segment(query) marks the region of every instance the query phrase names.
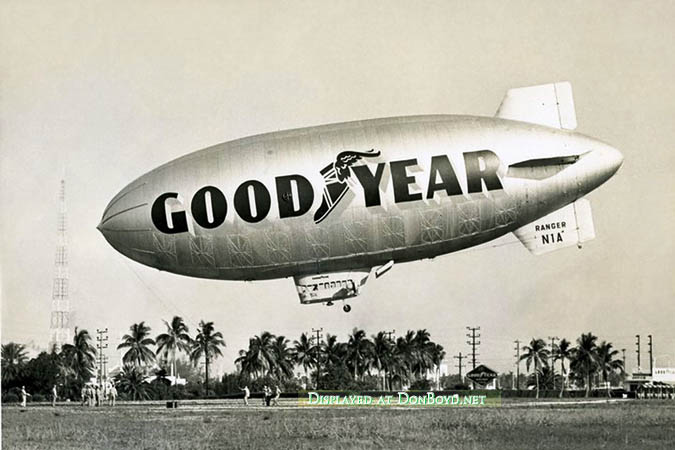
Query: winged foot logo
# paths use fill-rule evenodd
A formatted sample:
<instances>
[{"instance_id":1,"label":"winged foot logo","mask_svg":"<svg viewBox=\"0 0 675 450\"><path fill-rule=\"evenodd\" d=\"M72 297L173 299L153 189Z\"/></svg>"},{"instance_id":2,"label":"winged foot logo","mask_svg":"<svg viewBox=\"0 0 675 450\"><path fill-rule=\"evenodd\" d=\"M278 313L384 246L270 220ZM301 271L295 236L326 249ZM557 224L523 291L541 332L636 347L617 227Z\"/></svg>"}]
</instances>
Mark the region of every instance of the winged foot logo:
<instances>
[{"instance_id":1,"label":"winged foot logo","mask_svg":"<svg viewBox=\"0 0 675 450\"><path fill-rule=\"evenodd\" d=\"M376 157L380 156L380 151L372 149L366 152L348 151L344 151L338 154L335 161L323 168L320 172L325 181L325 186L323 190L323 196L321 205L314 214L314 221L317 224L324 220L337 205L349 189L348 181L351 176L351 171L350 167L364 157Z\"/></svg>"}]
</instances>

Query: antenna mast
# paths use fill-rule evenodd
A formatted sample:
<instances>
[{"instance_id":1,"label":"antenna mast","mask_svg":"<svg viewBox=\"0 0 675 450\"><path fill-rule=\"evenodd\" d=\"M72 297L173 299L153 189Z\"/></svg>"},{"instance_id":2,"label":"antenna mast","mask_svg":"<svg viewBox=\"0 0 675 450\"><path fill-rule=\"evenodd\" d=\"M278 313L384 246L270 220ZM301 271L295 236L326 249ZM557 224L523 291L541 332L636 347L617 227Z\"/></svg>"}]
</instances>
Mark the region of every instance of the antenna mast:
<instances>
[{"instance_id":1,"label":"antenna mast","mask_svg":"<svg viewBox=\"0 0 675 450\"><path fill-rule=\"evenodd\" d=\"M51 312L49 349L55 348L56 351L60 351L62 346L67 342L70 336L70 323L69 286L68 264L67 247L67 230L65 192L65 180L61 179L58 200L57 223L57 239L52 297L52 305Z\"/></svg>"}]
</instances>

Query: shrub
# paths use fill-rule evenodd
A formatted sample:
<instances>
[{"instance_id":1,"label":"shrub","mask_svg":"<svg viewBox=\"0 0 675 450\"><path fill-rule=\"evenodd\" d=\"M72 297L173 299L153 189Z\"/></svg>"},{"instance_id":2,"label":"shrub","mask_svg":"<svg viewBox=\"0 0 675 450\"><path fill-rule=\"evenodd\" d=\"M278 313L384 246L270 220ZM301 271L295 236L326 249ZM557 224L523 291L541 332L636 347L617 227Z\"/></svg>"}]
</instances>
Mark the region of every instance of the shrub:
<instances>
[{"instance_id":1,"label":"shrub","mask_svg":"<svg viewBox=\"0 0 675 450\"><path fill-rule=\"evenodd\" d=\"M427 379L419 379L414 381L411 385L409 389L412 390L427 390L431 389L431 381Z\"/></svg>"},{"instance_id":2,"label":"shrub","mask_svg":"<svg viewBox=\"0 0 675 450\"><path fill-rule=\"evenodd\" d=\"M18 403L20 402L20 398L18 394L13 391L9 391L11 392L7 392L2 395L2 404Z\"/></svg>"}]
</instances>

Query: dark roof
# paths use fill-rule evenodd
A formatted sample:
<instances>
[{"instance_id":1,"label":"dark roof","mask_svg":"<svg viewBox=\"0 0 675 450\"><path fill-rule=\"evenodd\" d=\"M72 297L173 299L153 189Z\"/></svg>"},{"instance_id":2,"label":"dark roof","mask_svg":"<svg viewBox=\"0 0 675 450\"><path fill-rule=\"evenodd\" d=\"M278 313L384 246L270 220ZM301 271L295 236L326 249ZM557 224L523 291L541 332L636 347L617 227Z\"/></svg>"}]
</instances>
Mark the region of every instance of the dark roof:
<instances>
[{"instance_id":1,"label":"dark roof","mask_svg":"<svg viewBox=\"0 0 675 450\"><path fill-rule=\"evenodd\" d=\"M489 373L498 374L497 372L488 367L484 365L479 365L474 369L467 373L467 375L469 375L475 373L487 372Z\"/></svg>"}]
</instances>

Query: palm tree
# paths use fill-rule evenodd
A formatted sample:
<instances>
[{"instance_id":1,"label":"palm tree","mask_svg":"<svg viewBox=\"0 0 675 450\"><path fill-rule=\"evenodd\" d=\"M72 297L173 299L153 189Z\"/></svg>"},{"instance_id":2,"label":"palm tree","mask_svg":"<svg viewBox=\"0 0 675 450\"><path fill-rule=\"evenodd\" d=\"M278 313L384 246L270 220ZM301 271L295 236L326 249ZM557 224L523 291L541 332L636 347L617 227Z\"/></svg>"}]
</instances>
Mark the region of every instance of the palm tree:
<instances>
[{"instance_id":1,"label":"palm tree","mask_svg":"<svg viewBox=\"0 0 675 450\"><path fill-rule=\"evenodd\" d=\"M309 369L311 369L315 364L315 356L313 346L309 338L306 333L301 333L299 340L295 340L293 344L294 357L295 363L303 367L305 375L305 379L309 382L307 375Z\"/></svg>"},{"instance_id":2,"label":"palm tree","mask_svg":"<svg viewBox=\"0 0 675 450\"><path fill-rule=\"evenodd\" d=\"M431 355L431 359L435 367L436 371L436 376L437 382L436 389L440 389L440 366L446 355L444 348L438 344L432 343L433 346Z\"/></svg>"},{"instance_id":3,"label":"palm tree","mask_svg":"<svg viewBox=\"0 0 675 450\"><path fill-rule=\"evenodd\" d=\"M122 337L123 342L117 346L117 349L129 348L123 356L123 362L126 364L132 364L136 366L146 365L155 361L155 354L148 346L155 345L155 341L149 337L151 329L143 321L137 324L132 324L130 328L131 334L126 334Z\"/></svg>"},{"instance_id":4,"label":"palm tree","mask_svg":"<svg viewBox=\"0 0 675 450\"><path fill-rule=\"evenodd\" d=\"M192 340L189 334L189 329L180 316L174 316L170 324L164 320L167 331L157 336L156 340L157 348L156 354L161 358L170 362L170 376L177 376L175 368L176 352L182 352L189 353L192 345Z\"/></svg>"},{"instance_id":5,"label":"palm tree","mask_svg":"<svg viewBox=\"0 0 675 450\"><path fill-rule=\"evenodd\" d=\"M64 344L61 350L66 366L69 366L75 374L77 381L81 385L95 373L94 365L96 352L95 348L91 343L91 338L87 330L75 328L73 340L73 344ZM64 370L64 373L68 371Z\"/></svg>"},{"instance_id":6,"label":"palm tree","mask_svg":"<svg viewBox=\"0 0 675 450\"><path fill-rule=\"evenodd\" d=\"M397 345L393 347L393 350L390 361L388 363L389 370L388 371L388 380L389 388L392 389L394 385L401 389L409 382L410 378L409 364L406 358L398 346L399 341L397 339Z\"/></svg>"},{"instance_id":7,"label":"palm tree","mask_svg":"<svg viewBox=\"0 0 675 450\"><path fill-rule=\"evenodd\" d=\"M17 378L21 369L28 359L26 352L25 346L21 344L11 342L1 346L1 354L2 382L5 384L9 383Z\"/></svg>"},{"instance_id":8,"label":"palm tree","mask_svg":"<svg viewBox=\"0 0 675 450\"><path fill-rule=\"evenodd\" d=\"M534 366L534 370L536 386L536 398L539 398L539 374L543 367L546 366L549 357L549 353L546 347L546 344L543 339L538 339L532 338L532 339L529 345L522 348L524 353L521 355L520 360L525 360L527 369L529 372L531 364Z\"/></svg>"},{"instance_id":9,"label":"palm tree","mask_svg":"<svg viewBox=\"0 0 675 450\"><path fill-rule=\"evenodd\" d=\"M320 377L317 374L317 388L321 379L321 387L330 389L333 388L344 388L345 384L349 384L349 380L354 373L347 366L347 360L348 348L347 343L338 341L337 336L327 333L325 341L320 347L317 347L317 354L320 354L320 360L321 364L317 364L317 373Z\"/></svg>"},{"instance_id":10,"label":"palm tree","mask_svg":"<svg viewBox=\"0 0 675 450\"><path fill-rule=\"evenodd\" d=\"M67 354L61 348L61 352L58 354L57 365L57 379L62 381L65 395L66 399L72 395L70 394L75 394L74 396L75 398L79 393L74 393L70 391L70 383L71 379L76 379L77 374L72 365L69 359Z\"/></svg>"},{"instance_id":11,"label":"palm tree","mask_svg":"<svg viewBox=\"0 0 675 450\"><path fill-rule=\"evenodd\" d=\"M275 362L272 350L273 343L275 339L275 335L267 331L263 331L259 336L254 336L253 343L254 354L260 362L261 365L264 369L266 374L271 376Z\"/></svg>"},{"instance_id":12,"label":"palm tree","mask_svg":"<svg viewBox=\"0 0 675 450\"><path fill-rule=\"evenodd\" d=\"M555 361L560 360L561 362L561 388L560 392L559 397L562 398L564 394L566 379L566 375L565 360L570 360L573 355L573 349L570 342L563 338L554 348L553 356Z\"/></svg>"},{"instance_id":13,"label":"palm tree","mask_svg":"<svg viewBox=\"0 0 675 450\"><path fill-rule=\"evenodd\" d=\"M372 336L373 348L373 362L378 371L378 372L381 377L381 389L386 390L387 372L391 360L393 345L386 332L382 331Z\"/></svg>"},{"instance_id":14,"label":"palm tree","mask_svg":"<svg viewBox=\"0 0 675 450\"><path fill-rule=\"evenodd\" d=\"M265 330L260 336L255 336L249 340L249 345L248 350L240 350L239 355L241 356L234 362L239 365L241 370L244 375L255 377L260 377L266 374L271 375L274 370L275 360L272 348L274 341L276 337Z\"/></svg>"},{"instance_id":15,"label":"palm tree","mask_svg":"<svg viewBox=\"0 0 675 450\"><path fill-rule=\"evenodd\" d=\"M322 346L324 369L325 371L329 371L338 366L345 365L347 350L347 344L343 342L338 342L336 335L327 334L326 339Z\"/></svg>"},{"instance_id":16,"label":"palm tree","mask_svg":"<svg viewBox=\"0 0 675 450\"><path fill-rule=\"evenodd\" d=\"M292 350L288 348L289 341L283 336L277 336L272 343L271 347L272 365L273 369L272 370L273 374L277 380L282 380L289 379L293 374L293 355Z\"/></svg>"},{"instance_id":17,"label":"palm tree","mask_svg":"<svg viewBox=\"0 0 675 450\"><path fill-rule=\"evenodd\" d=\"M358 380L359 375L363 374L366 370L369 356L371 352L370 350L372 343L367 337L365 331L354 328L349 338L347 345L347 362L353 370L354 380Z\"/></svg>"},{"instance_id":18,"label":"palm tree","mask_svg":"<svg viewBox=\"0 0 675 450\"><path fill-rule=\"evenodd\" d=\"M172 381L167 377L167 372L165 368L160 367L154 371L154 378L150 384L151 387L155 394L158 399L168 398L169 392L172 385Z\"/></svg>"},{"instance_id":19,"label":"palm tree","mask_svg":"<svg viewBox=\"0 0 675 450\"><path fill-rule=\"evenodd\" d=\"M589 332L581 335L577 340L577 345L574 350L574 354L570 366L570 368L576 372L584 379L585 387L585 396L588 397L590 393L592 376L596 373L598 366L598 348L596 342L598 337Z\"/></svg>"},{"instance_id":20,"label":"palm tree","mask_svg":"<svg viewBox=\"0 0 675 450\"><path fill-rule=\"evenodd\" d=\"M239 357L235 359L235 363L239 369L242 375L251 378L256 378L264 373L264 367L258 357L254 354L253 339L249 339L249 350L239 349Z\"/></svg>"},{"instance_id":21,"label":"palm tree","mask_svg":"<svg viewBox=\"0 0 675 450\"><path fill-rule=\"evenodd\" d=\"M617 371L624 372L623 361L619 359L614 359L619 353L619 351L614 349L611 343L603 341L597 348L597 357L598 367L607 386L607 395L610 396L610 388L608 380L609 374Z\"/></svg>"},{"instance_id":22,"label":"palm tree","mask_svg":"<svg viewBox=\"0 0 675 450\"><path fill-rule=\"evenodd\" d=\"M555 374L553 370L550 366L544 365L539 371L532 374L528 376L527 383L528 386L536 386L537 382L539 383L539 388L547 390L551 390L555 389L556 380L562 377L557 374ZM538 375L538 381L536 380Z\"/></svg>"},{"instance_id":23,"label":"palm tree","mask_svg":"<svg viewBox=\"0 0 675 450\"><path fill-rule=\"evenodd\" d=\"M433 360L434 344L430 339L430 333L425 329L420 329L415 334L413 341L413 352L412 371L415 375L417 379L425 378L428 370L433 367Z\"/></svg>"},{"instance_id":24,"label":"palm tree","mask_svg":"<svg viewBox=\"0 0 675 450\"><path fill-rule=\"evenodd\" d=\"M396 379L401 387L405 384L409 383L415 365L416 355L415 334L413 330L408 330L405 335L398 338L394 349L393 362L393 378Z\"/></svg>"},{"instance_id":25,"label":"palm tree","mask_svg":"<svg viewBox=\"0 0 675 450\"><path fill-rule=\"evenodd\" d=\"M145 375L142 369L135 365L125 363L120 373L115 376L115 383L120 391L130 400L148 400L151 396L151 386L145 382Z\"/></svg>"},{"instance_id":26,"label":"palm tree","mask_svg":"<svg viewBox=\"0 0 675 450\"><path fill-rule=\"evenodd\" d=\"M193 342L193 347L190 358L195 365L203 356L205 360L205 380L206 396L208 397L209 366L211 359L222 355L220 348L226 345L221 333L215 331L213 322L204 322L203 320L199 322L198 333Z\"/></svg>"}]
</instances>

